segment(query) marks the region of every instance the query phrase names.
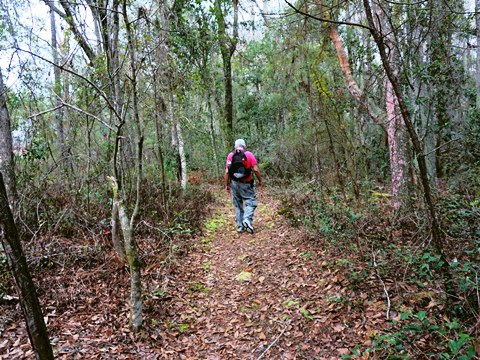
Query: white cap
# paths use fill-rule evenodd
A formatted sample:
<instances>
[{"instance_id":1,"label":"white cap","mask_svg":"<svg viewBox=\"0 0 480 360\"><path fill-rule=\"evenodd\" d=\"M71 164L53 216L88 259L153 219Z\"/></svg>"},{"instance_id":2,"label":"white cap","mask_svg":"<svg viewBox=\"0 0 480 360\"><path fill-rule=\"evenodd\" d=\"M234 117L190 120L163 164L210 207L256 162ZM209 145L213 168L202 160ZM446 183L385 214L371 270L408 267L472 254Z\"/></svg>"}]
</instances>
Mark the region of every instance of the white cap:
<instances>
[{"instance_id":1,"label":"white cap","mask_svg":"<svg viewBox=\"0 0 480 360\"><path fill-rule=\"evenodd\" d=\"M237 139L235 142L235 149L239 149L240 148L244 149L246 148L246 144L244 140L242 139Z\"/></svg>"}]
</instances>

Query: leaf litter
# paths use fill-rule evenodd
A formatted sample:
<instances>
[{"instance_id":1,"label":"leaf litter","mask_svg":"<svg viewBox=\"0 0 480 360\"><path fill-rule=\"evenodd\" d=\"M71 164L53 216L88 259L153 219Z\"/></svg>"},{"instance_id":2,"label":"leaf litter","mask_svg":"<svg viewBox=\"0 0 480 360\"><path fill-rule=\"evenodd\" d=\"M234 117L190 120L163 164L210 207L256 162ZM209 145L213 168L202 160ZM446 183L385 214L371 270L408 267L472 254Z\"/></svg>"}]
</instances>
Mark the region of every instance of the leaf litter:
<instances>
[{"instance_id":1,"label":"leaf litter","mask_svg":"<svg viewBox=\"0 0 480 360\"><path fill-rule=\"evenodd\" d=\"M51 338L57 358L110 359L337 359L346 354L361 341L368 341L371 336L387 326L382 290L377 286L369 286L369 293L364 289L353 291L348 287L348 280L339 268L331 265L327 252L312 244L302 230L289 227L278 213L278 204L265 192L260 192L255 222L256 234L236 234L234 212L228 196L219 193L212 217L208 222L203 236L194 240L189 252L177 262L165 264L160 253L144 269L143 280L145 329L137 336L130 332L128 322L128 271L112 255L101 258L98 254L42 273L41 279L37 283ZM31 358L32 354L24 324L15 306L2 306L0 333L0 359L16 359ZM140 245L145 255L153 251L145 244L155 244L155 239L142 239ZM68 240L57 240L66 250L70 244Z\"/></svg>"}]
</instances>

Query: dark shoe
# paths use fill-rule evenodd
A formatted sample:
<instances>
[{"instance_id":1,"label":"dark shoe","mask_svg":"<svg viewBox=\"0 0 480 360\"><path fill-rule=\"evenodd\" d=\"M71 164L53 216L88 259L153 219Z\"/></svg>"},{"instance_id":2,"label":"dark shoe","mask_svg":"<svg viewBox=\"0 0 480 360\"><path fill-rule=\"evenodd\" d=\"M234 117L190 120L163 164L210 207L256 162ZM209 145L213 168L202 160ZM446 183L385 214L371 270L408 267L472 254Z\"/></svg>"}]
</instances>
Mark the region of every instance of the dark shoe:
<instances>
[{"instance_id":1,"label":"dark shoe","mask_svg":"<svg viewBox=\"0 0 480 360\"><path fill-rule=\"evenodd\" d=\"M253 226L249 220L245 220L243 221L243 225L245 229L245 230L251 234L255 233L254 232L254 230Z\"/></svg>"}]
</instances>

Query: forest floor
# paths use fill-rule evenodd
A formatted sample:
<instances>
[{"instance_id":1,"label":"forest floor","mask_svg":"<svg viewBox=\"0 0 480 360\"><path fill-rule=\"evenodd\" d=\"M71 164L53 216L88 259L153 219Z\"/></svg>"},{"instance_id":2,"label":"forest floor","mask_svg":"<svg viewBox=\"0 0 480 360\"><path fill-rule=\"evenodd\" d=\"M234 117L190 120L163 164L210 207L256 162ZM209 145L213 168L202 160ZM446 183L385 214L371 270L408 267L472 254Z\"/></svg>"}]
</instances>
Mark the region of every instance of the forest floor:
<instances>
[{"instance_id":1,"label":"forest floor","mask_svg":"<svg viewBox=\"0 0 480 360\"><path fill-rule=\"evenodd\" d=\"M254 234L236 232L233 208L228 194L217 189L209 218L202 234L194 240L185 254L167 267L153 258L144 268L145 330L135 337L128 329L128 275L122 265L115 265L113 255L91 260L87 248L77 253L80 262L53 261L52 270L40 283L42 303L55 351L59 359L338 359L359 344L370 345L368 340L386 325L386 300L382 296L381 284L377 283L366 293L351 287L341 258L333 258L317 244L313 244L300 229L292 228L278 213L280 204L265 190L259 190ZM0 359L33 358L24 324L17 305L0 306L5 313L0 315Z\"/></svg>"}]
</instances>

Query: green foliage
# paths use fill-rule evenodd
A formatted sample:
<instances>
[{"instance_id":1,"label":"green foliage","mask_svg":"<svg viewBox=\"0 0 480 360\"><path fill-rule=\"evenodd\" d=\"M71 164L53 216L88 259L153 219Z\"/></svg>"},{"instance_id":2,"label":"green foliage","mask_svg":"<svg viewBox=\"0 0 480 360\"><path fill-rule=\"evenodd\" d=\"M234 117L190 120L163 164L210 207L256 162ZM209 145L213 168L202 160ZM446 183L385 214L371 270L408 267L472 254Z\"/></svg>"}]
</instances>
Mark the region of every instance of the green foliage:
<instances>
[{"instance_id":1,"label":"green foliage","mask_svg":"<svg viewBox=\"0 0 480 360\"><path fill-rule=\"evenodd\" d=\"M283 207L280 211L280 214L286 216L293 225L301 224L323 236L333 245L340 243L354 236L356 227L356 222L363 216L352 208L344 203L340 194L333 194L329 197L320 189L314 185L308 186L300 186L296 189L287 191L284 196L283 201Z\"/></svg>"},{"instance_id":2,"label":"green foliage","mask_svg":"<svg viewBox=\"0 0 480 360\"><path fill-rule=\"evenodd\" d=\"M372 333L371 340L371 345L366 347L357 346L347 358L364 354L370 353L377 357L396 359L407 359L422 354L428 357L433 356L439 356L440 359L460 359L465 360L474 359L476 355L474 344L475 337L463 331L457 319L450 320L446 319L439 319L430 315L425 311L420 311L415 314L409 313L402 313L399 320L392 321L389 329L380 333ZM436 342L436 346L432 348L428 348L427 342L433 340Z\"/></svg>"},{"instance_id":3,"label":"green foliage","mask_svg":"<svg viewBox=\"0 0 480 360\"><path fill-rule=\"evenodd\" d=\"M3 253L3 248L0 252L0 298L4 296L4 295L8 295L12 294L13 290L13 286L12 279L8 266L7 257L5 253Z\"/></svg>"}]
</instances>

